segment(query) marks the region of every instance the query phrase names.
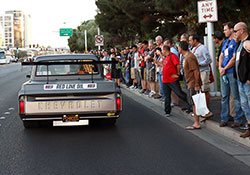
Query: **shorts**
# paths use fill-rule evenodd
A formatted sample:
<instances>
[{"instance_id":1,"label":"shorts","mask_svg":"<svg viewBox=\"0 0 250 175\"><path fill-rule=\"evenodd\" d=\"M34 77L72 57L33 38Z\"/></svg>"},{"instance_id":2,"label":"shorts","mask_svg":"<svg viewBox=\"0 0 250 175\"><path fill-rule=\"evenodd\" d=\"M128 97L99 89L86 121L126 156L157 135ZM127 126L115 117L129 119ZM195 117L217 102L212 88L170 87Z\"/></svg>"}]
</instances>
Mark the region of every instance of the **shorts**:
<instances>
[{"instance_id":1,"label":"shorts","mask_svg":"<svg viewBox=\"0 0 250 175\"><path fill-rule=\"evenodd\" d=\"M194 103L192 97L194 95L198 93L193 89L195 88L190 88L192 89L188 89L187 98L187 100L190 105L194 105Z\"/></svg>"},{"instance_id":2,"label":"shorts","mask_svg":"<svg viewBox=\"0 0 250 175\"><path fill-rule=\"evenodd\" d=\"M121 69L113 69L111 72L111 77L117 79L117 78L121 78Z\"/></svg>"},{"instance_id":3,"label":"shorts","mask_svg":"<svg viewBox=\"0 0 250 175\"><path fill-rule=\"evenodd\" d=\"M131 79L136 79L136 74L135 70L137 70L135 68L131 68L130 72L131 74Z\"/></svg>"},{"instance_id":4,"label":"shorts","mask_svg":"<svg viewBox=\"0 0 250 175\"><path fill-rule=\"evenodd\" d=\"M150 68L152 69L147 70L147 74L146 78L147 76L147 81L150 82L155 82L156 78L155 80L156 76L155 69Z\"/></svg>"},{"instance_id":5,"label":"shorts","mask_svg":"<svg viewBox=\"0 0 250 175\"><path fill-rule=\"evenodd\" d=\"M200 75L202 83L201 90L204 92L209 92L210 90L210 72L203 72L201 73L200 74Z\"/></svg>"}]
</instances>

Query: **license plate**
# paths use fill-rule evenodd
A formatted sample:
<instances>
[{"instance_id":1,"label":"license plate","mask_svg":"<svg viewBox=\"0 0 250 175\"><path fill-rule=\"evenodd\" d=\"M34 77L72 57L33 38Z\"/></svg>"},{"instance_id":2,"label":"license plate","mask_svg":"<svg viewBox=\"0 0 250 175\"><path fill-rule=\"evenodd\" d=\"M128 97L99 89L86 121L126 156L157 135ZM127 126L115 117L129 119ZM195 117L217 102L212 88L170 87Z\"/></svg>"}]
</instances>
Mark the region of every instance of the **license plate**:
<instances>
[{"instance_id":1,"label":"license plate","mask_svg":"<svg viewBox=\"0 0 250 175\"><path fill-rule=\"evenodd\" d=\"M77 115L63 115L62 120L64 122L78 122L79 120L79 116Z\"/></svg>"},{"instance_id":2,"label":"license plate","mask_svg":"<svg viewBox=\"0 0 250 175\"><path fill-rule=\"evenodd\" d=\"M53 121L53 126L76 126L89 125L89 120L81 120L77 122L69 122L57 121Z\"/></svg>"}]
</instances>

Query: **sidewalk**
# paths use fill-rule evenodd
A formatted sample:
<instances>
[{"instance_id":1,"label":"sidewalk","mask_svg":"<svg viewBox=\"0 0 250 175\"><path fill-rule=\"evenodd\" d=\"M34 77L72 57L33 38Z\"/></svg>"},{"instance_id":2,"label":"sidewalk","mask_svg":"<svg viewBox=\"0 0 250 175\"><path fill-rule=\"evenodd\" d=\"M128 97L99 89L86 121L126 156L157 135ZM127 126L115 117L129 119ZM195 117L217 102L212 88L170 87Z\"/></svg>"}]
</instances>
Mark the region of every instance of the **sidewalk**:
<instances>
[{"instance_id":1,"label":"sidewalk","mask_svg":"<svg viewBox=\"0 0 250 175\"><path fill-rule=\"evenodd\" d=\"M220 116L221 104L220 97L210 97L210 110L213 112L214 116L210 119L203 123L201 125L202 128L207 129L214 131L222 136L224 136L228 138L244 145L248 147L250 147L250 139L248 138L241 138L240 135L241 133L245 132L244 127L240 128L231 128L232 123L233 125L233 121L228 121L228 126L224 127L219 127L220 121ZM140 96L144 99L153 103L160 107L164 113L164 103L159 101L158 99L149 98L148 96L139 93L138 91L129 89L124 85L120 85L124 88L134 94L138 96ZM182 111L181 108L183 106L183 102L181 100L180 103L180 107L174 107L172 108L173 112L176 112L180 114L184 117L189 119L192 123L194 119L191 114L192 113L188 114L187 113Z\"/></svg>"}]
</instances>

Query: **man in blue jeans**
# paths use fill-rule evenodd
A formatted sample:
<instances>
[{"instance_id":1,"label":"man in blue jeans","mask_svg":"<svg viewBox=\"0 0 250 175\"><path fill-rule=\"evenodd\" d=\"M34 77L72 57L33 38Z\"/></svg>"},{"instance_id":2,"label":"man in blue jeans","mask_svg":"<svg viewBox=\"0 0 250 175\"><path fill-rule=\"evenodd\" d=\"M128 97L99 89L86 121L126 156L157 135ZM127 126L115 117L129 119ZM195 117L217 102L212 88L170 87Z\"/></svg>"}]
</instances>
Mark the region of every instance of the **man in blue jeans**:
<instances>
[{"instance_id":1,"label":"man in blue jeans","mask_svg":"<svg viewBox=\"0 0 250 175\"><path fill-rule=\"evenodd\" d=\"M234 27L234 30L235 36L240 42L237 48L236 55L236 59L234 73L234 77L237 78L238 86L240 93L241 106L245 114L248 123L248 127L250 124L250 49L249 51L250 45L250 36L248 33L248 29L246 24L242 22L238 22ZM249 129L244 133L240 135L241 138L250 137L250 127L247 128Z\"/></svg>"},{"instance_id":2,"label":"man in blue jeans","mask_svg":"<svg viewBox=\"0 0 250 175\"><path fill-rule=\"evenodd\" d=\"M240 98L237 84L237 80L233 77L233 67L235 63L236 53L235 55L237 45L234 39L233 40L234 35L234 31L233 29L234 25L230 22L224 24L224 32L226 37L228 37L223 43L221 53L219 59L220 80L222 97L221 104L222 109L221 110L221 120L220 127L222 127L226 126L229 119L230 113L230 105L229 101L230 95L230 91L232 92L233 100L234 98L235 111L234 124L233 122L232 127L239 127L241 124L243 120L243 112L241 108L240 102Z\"/></svg>"}]
</instances>

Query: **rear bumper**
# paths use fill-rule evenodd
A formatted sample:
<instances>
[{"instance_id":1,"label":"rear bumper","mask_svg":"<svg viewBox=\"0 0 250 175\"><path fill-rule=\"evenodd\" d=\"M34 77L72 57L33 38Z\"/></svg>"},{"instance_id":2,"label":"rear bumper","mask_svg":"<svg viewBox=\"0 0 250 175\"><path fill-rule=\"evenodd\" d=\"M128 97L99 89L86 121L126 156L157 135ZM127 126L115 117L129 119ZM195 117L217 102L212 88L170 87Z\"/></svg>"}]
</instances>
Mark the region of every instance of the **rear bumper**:
<instances>
[{"instance_id":1,"label":"rear bumper","mask_svg":"<svg viewBox=\"0 0 250 175\"><path fill-rule=\"evenodd\" d=\"M46 120L55 121L62 121L63 114L59 115L28 115L20 114L20 116L21 120L26 121L42 121ZM80 120L87 119L104 119L115 118L119 118L120 114L121 113L104 113L100 114L89 114L83 115L79 114L79 118Z\"/></svg>"}]
</instances>

